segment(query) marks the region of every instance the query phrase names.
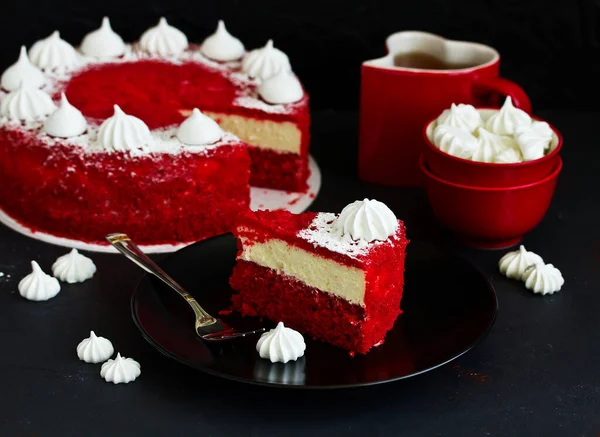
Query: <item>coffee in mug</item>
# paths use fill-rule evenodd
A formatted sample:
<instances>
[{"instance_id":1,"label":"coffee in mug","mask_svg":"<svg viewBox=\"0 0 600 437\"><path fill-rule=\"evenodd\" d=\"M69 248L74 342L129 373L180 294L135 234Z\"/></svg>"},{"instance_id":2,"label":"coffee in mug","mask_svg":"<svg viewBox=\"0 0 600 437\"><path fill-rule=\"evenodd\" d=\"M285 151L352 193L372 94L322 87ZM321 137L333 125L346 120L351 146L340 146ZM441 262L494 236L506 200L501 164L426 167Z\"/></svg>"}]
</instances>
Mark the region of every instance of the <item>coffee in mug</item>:
<instances>
[{"instance_id":1,"label":"coffee in mug","mask_svg":"<svg viewBox=\"0 0 600 437\"><path fill-rule=\"evenodd\" d=\"M395 55L394 58L394 66L398 67L429 70L452 70L468 68L476 66L477 64L470 62L460 62L445 60L431 54L424 52L408 52Z\"/></svg>"}]
</instances>

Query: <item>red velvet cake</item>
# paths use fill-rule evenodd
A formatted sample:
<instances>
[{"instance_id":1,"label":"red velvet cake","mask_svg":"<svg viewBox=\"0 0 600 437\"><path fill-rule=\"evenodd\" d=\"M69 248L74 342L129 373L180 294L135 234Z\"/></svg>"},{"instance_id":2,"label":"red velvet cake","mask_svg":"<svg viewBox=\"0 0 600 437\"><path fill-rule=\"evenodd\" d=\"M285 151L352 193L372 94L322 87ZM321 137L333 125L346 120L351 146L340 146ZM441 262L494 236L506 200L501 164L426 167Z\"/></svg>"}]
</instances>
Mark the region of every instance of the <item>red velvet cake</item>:
<instances>
[{"instance_id":1,"label":"red velvet cake","mask_svg":"<svg viewBox=\"0 0 600 437\"><path fill-rule=\"evenodd\" d=\"M156 153L132 157L126 152L103 153L86 151L85 146L60 142L52 145L50 138L44 141L30 131L16 126L11 130L6 124L0 131L0 173L2 177L3 189L0 199L2 210L27 227L57 236L94 243L103 243L105 235L113 231L125 232L142 245L187 243L229 231L237 214L247 209L249 201L248 177L249 158L244 144L228 133L217 147L201 152L182 151L178 153Z\"/></svg>"},{"instance_id":2,"label":"red velvet cake","mask_svg":"<svg viewBox=\"0 0 600 437\"><path fill-rule=\"evenodd\" d=\"M185 35L162 19L158 25L145 32L138 43L126 45L105 19L101 28L87 35L77 50L55 33L35 43L27 53L23 47L19 60L2 74L0 97L0 181L4 188L0 196L0 209L22 226L56 236L102 244L105 234L116 231L129 233L137 242L147 245L187 243L230 230L236 215L249 207L249 184L295 191L305 190L308 173L309 120L308 97L292 72L287 56L270 44L247 53L240 41L229 34L223 24L200 45L189 45Z\"/></svg>"},{"instance_id":3,"label":"red velvet cake","mask_svg":"<svg viewBox=\"0 0 600 437\"><path fill-rule=\"evenodd\" d=\"M385 205L377 201L365 199L349 205L339 215L328 213L307 213L296 215L283 211L246 212L238 218L234 232L238 240L238 257L229 283L237 293L233 297L233 308L245 316L265 316L275 322L283 321L285 325L313 337L353 352L365 354L373 347L382 344L386 335L401 312L400 305L403 288L405 251L408 243L404 226Z\"/></svg>"}]
</instances>

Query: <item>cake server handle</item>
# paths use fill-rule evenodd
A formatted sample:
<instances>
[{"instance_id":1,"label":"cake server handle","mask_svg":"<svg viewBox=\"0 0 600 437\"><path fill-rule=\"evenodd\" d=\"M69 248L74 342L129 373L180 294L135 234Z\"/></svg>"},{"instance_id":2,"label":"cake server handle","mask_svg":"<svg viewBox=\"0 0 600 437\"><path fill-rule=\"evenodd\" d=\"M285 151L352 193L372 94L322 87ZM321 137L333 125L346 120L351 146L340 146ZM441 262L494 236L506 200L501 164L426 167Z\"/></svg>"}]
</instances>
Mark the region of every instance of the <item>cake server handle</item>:
<instances>
[{"instance_id":1,"label":"cake server handle","mask_svg":"<svg viewBox=\"0 0 600 437\"><path fill-rule=\"evenodd\" d=\"M153 261L124 233L115 233L106 235L106 240L114 247L126 257L148 273L152 274L178 293L190 306L194 312L196 317L198 327L203 327L212 325L218 322L216 318L207 313L187 291L165 272Z\"/></svg>"}]
</instances>

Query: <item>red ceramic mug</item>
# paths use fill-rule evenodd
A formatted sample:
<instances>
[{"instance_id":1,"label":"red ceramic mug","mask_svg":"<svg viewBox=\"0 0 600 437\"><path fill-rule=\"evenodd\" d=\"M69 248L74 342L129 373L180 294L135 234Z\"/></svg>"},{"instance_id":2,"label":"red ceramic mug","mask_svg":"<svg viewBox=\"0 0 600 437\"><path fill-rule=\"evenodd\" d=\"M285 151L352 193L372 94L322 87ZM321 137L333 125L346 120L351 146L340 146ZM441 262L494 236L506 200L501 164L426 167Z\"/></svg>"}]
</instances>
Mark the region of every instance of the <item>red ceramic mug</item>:
<instances>
[{"instance_id":1,"label":"red ceramic mug","mask_svg":"<svg viewBox=\"0 0 600 437\"><path fill-rule=\"evenodd\" d=\"M532 107L524 90L514 83L499 77L500 56L496 50L483 44L448 40L433 34L415 31L394 33L386 39L388 53L385 57L364 62L361 71L360 127L359 136L359 177L364 181L388 185L408 187L421 186L422 175L419 169L418 160L424 146L422 130L425 123L455 103L466 103L478 106L498 106L500 96L511 96L514 105L530 113ZM421 69L395 66L397 57L408 53L424 53L446 62L467 67L454 69Z\"/></svg>"}]
</instances>

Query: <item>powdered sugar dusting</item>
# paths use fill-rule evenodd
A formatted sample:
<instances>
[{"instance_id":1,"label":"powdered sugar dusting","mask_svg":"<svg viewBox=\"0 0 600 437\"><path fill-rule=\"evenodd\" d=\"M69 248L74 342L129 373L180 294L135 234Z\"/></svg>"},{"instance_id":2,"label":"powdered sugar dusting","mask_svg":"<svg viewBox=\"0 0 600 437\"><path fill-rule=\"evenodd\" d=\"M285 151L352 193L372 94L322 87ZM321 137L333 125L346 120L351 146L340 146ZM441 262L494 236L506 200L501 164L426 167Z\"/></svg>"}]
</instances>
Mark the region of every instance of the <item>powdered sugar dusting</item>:
<instances>
[{"instance_id":1,"label":"powdered sugar dusting","mask_svg":"<svg viewBox=\"0 0 600 437\"><path fill-rule=\"evenodd\" d=\"M99 126L97 121L88 123L88 129L84 134L66 139L52 137L43 132L44 120L22 122L2 117L0 123L4 128L31 134L35 138L37 143L52 146L60 145L81 148L84 153L92 154L99 153L113 153L114 151L105 149L98 141ZM168 127L156 129L151 131L153 139L152 143L140 150L129 151L132 156L140 156L155 153L179 154L185 152L203 154L225 145L231 145L241 142L235 135L225 132L220 141L210 145L192 146L183 144L176 136L179 125L173 125Z\"/></svg>"},{"instance_id":2,"label":"powdered sugar dusting","mask_svg":"<svg viewBox=\"0 0 600 437\"><path fill-rule=\"evenodd\" d=\"M370 243L363 239L354 241L349 234L342 235L334 230L333 224L338 215L333 213L318 213L309 226L309 227L300 231L297 236L314 245L322 247L327 249L356 259L367 254L369 250L381 244L385 244L385 241L374 241Z\"/></svg>"},{"instance_id":3,"label":"powdered sugar dusting","mask_svg":"<svg viewBox=\"0 0 600 437\"><path fill-rule=\"evenodd\" d=\"M239 97L234 100L234 105L244 107L250 109L257 109L267 113L285 114L291 112L290 109L294 104L278 105L272 105L265 102L261 99L260 99L256 93L256 96L245 96Z\"/></svg>"}]
</instances>

